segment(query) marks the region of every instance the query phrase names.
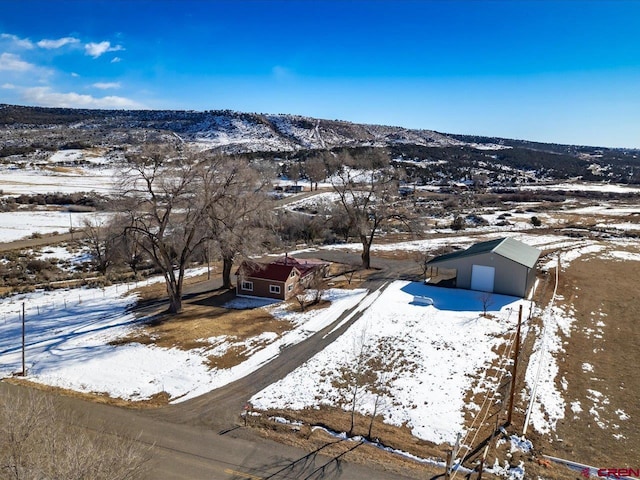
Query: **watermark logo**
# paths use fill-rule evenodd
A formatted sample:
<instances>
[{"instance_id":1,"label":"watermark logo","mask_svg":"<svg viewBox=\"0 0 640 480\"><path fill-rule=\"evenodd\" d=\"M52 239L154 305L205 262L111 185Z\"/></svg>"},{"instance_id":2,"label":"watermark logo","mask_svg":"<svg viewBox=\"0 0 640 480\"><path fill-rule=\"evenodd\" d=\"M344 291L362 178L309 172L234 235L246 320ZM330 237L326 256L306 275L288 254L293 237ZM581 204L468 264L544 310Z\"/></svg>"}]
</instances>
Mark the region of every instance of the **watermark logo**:
<instances>
[{"instance_id":1,"label":"watermark logo","mask_svg":"<svg viewBox=\"0 0 640 480\"><path fill-rule=\"evenodd\" d=\"M597 476L602 478L621 479L625 478L634 477L640 478L640 468L636 469L630 468L602 468L597 470ZM584 468L581 472L581 476L589 479L592 475L592 470L589 468Z\"/></svg>"}]
</instances>

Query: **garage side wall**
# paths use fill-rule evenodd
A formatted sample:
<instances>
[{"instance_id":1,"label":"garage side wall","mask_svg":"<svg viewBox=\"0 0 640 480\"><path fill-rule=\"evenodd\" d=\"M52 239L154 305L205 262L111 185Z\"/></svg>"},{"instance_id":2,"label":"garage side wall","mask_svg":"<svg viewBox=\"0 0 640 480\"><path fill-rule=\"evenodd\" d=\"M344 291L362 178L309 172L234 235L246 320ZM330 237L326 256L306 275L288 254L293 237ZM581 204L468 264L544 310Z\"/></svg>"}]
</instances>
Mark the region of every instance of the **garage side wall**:
<instances>
[{"instance_id":1,"label":"garage side wall","mask_svg":"<svg viewBox=\"0 0 640 480\"><path fill-rule=\"evenodd\" d=\"M524 266L491 252L460 258L439 263L433 265L442 268L451 268L457 270L457 279L456 284L458 288L470 289L471 283L472 265L478 265L487 266L495 268L494 293L523 297L526 293L529 273L527 267Z\"/></svg>"},{"instance_id":2,"label":"garage side wall","mask_svg":"<svg viewBox=\"0 0 640 480\"><path fill-rule=\"evenodd\" d=\"M529 268L528 275L525 290L523 296L527 295L531 289L534 285L537 277L537 272L535 267L530 269Z\"/></svg>"}]
</instances>

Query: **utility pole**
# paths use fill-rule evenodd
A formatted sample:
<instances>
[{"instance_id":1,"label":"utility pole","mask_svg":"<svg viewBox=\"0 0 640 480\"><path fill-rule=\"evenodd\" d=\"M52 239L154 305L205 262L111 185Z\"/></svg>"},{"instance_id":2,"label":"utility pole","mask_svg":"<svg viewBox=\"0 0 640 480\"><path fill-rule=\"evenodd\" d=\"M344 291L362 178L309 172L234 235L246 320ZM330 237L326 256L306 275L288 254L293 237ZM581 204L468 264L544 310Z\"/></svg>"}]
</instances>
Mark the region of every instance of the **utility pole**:
<instances>
[{"instance_id":1,"label":"utility pole","mask_svg":"<svg viewBox=\"0 0 640 480\"><path fill-rule=\"evenodd\" d=\"M207 239L206 245L206 249L207 273L207 280L210 280L211 276L210 261L210 244L208 240Z\"/></svg>"},{"instance_id":2,"label":"utility pole","mask_svg":"<svg viewBox=\"0 0 640 480\"><path fill-rule=\"evenodd\" d=\"M520 305L517 329L515 341L515 348L513 369L511 387L507 421L507 425L511 424L514 405L516 386L517 371L519 356L520 344L521 326L523 310L523 304Z\"/></svg>"},{"instance_id":3,"label":"utility pole","mask_svg":"<svg viewBox=\"0 0 640 480\"><path fill-rule=\"evenodd\" d=\"M23 301L22 306L22 376L26 376L25 352L25 304Z\"/></svg>"}]
</instances>

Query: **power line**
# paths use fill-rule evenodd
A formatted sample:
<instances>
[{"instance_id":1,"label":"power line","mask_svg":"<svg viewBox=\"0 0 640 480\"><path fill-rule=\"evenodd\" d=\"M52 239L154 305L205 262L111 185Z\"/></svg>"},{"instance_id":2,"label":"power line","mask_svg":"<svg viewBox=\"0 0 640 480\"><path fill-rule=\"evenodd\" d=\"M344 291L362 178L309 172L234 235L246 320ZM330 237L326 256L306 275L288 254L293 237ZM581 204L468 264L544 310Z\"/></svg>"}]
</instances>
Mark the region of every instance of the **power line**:
<instances>
[{"instance_id":1,"label":"power line","mask_svg":"<svg viewBox=\"0 0 640 480\"><path fill-rule=\"evenodd\" d=\"M525 418L522 435L526 435L528 425L534 402L535 402L537 388L542 370L543 359L546 352L547 340L547 327L549 322L544 321L547 317L551 317L553 305L555 301L558 287L560 264L560 254L558 254L554 289L551 300L545 311L543 317L543 327L542 338L540 346L540 355L537 372Z\"/></svg>"},{"instance_id":2,"label":"power line","mask_svg":"<svg viewBox=\"0 0 640 480\"><path fill-rule=\"evenodd\" d=\"M497 369L502 372L493 390L486 393L484 400L477 414L468 430L462 445L469 451L471 450L472 446L475 442L482 426L496 402L494 402L497 393L502 383L506 370L506 365L511 356L514 344L514 338L517 334L517 330L511 334L508 343L508 347L503 353L499 360ZM483 410L486 403L490 398L491 400L490 404L486 410L481 422L479 423L471 440L470 445L467 445L467 440ZM458 470L455 470L450 478L452 480L456 477ZM506 321L508 321L511 316L512 311L510 311Z\"/></svg>"}]
</instances>

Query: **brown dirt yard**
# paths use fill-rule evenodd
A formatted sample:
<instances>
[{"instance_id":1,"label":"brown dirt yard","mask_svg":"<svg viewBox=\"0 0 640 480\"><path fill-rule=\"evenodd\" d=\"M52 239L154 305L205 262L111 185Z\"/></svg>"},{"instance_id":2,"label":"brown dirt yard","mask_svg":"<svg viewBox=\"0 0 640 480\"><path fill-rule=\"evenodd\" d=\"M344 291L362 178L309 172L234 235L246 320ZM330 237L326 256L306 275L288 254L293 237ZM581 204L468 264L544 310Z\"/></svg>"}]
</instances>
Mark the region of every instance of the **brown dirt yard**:
<instances>
[{"instance_id":1,"label":"brown dirt yard","mask_svg":"<svg viewBox=\"0 0 640 480\"><path fill-rule=\"evenodd\" d=\"M566 404L565 419L559 423L557 431L558 440L546 445L545 451L552 455L603 468L640 468L640 375L637 370L640 359L640 330L638 324L640 312L640 269L637 261L604 259L599 255L588 255L572 262L560 276L559 292L563 297L562 303L573 308L575 321L572 326L570 337L565 339L565 354L559 361L560 371L559 376L565 378L567 387L564 397Z\"/></svg>"}]
</instances>

